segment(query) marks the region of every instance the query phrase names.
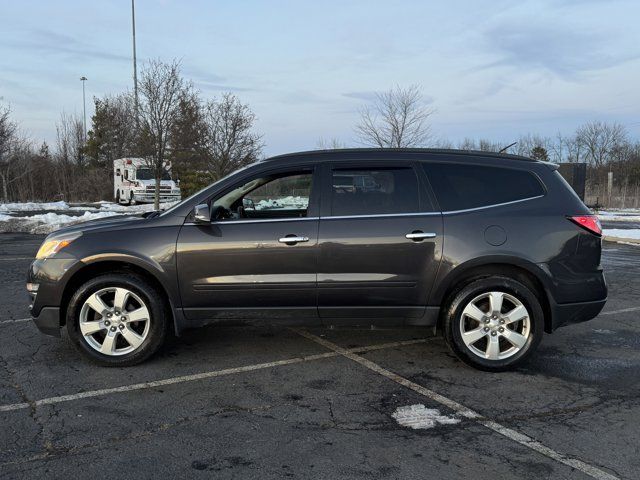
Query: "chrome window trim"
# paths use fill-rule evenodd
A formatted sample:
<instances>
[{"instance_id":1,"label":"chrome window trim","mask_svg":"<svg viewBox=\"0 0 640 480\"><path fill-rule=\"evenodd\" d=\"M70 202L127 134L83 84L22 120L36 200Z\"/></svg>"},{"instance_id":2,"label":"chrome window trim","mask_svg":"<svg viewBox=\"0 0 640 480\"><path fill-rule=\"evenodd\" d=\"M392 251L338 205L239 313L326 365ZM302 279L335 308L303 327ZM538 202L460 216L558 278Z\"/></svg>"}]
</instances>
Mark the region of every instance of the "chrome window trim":
<instances>
[{"instance_id":1,"label":"chrome window trim","mask_svg":"<svg viewBox=\"0 0 640 480\"><path fill-rule=\"evenodd\" d=\"M441 212L415 212L411 213L382 214L353 215L337 216L321 216L320 218L321 220L348 219L371 218L403 217L418 216L437 216L441 215Z\"/></svg>"},{"instance_id":2,"label":"chrome window trim","mask_svg":"<svg viewBox=\"0 0 640 480\"><path fill-rule=\"evenodd\" d=\"M222 221L212 221L211 225L238 224L264 223L277 222L305 221L320 220L320 217L307 217L285 218L263 219L232 220ZM204 225L200 223L188 222L183 225Z\"/></svg>"},{"instance_id":3,"label":"chrome window trim","mask_svg":"<svg viewBox=\"0 0 640 480\"><path fill-rule=\"evenodd\" d=\"M456 210L450 211L443 211L442 214L447 215L470 212L492 208L514 204L532 200L542 198L546 195L537 195L539 196L529 197L512 201L478 207L471 208L467 209Z\"/></svg>"}]
</instances>

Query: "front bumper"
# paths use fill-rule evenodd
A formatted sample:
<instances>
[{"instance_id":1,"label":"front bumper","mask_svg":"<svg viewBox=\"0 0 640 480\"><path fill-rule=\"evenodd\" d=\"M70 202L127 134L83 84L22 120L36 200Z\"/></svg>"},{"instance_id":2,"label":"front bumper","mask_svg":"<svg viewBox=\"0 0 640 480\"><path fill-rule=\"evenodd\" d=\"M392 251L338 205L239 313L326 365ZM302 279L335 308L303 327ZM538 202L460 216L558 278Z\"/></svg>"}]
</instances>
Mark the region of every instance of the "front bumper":
<instances>
[{"instance_id":1,"label":"front bumper","mask_svg":"<svg viewBox=\"0 0 640 480\"><path fill-rule=\"evenodd\" d=\"M60 319L60 311L59 307L44 307L41 308L38 316L32 316L32 319L37 327L43 334L60 337L61 336L60 331L61 326Z\"/></svg>"},{"instance_id":2,"label":"front bumper","mask_svg":"<svg viewBox=\"0 0 640 480\"><path fill-rule=\"evenodd\" d=\"M151 203L155 201L155 193L134 193L133 198L136 202L145 203ZM181 197L180 193L176 194L165 194L161 193L159 199L161 203L169 202L173 202L180 201Z\"/></svg>"},{"instance_id":3,"label":"front bumper","mask_svg":"<svg viewBox=\"0 0 640 480\"><path fill-rule=\"evenodd\" d=\"M550 333L560 327L568 325L587 321L597 317L602 310L606 303L607 297L601 300L561 304L551 302L551 325L548 326L548 332Z\"/></svg>"}]
</instances>

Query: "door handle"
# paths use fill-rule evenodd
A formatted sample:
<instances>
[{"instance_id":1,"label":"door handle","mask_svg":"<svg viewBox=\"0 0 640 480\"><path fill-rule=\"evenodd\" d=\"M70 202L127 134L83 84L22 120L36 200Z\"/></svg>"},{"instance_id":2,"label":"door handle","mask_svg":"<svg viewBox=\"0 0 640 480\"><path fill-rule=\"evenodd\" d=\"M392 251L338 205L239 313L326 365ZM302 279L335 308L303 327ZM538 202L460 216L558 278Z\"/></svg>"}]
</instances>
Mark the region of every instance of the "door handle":
<instances>
[{"instance_id":1,"label":"door handle","mask_svg":"<svg viewBox=\"0 0 640 480\"><path fill-rule=\"evenodd\" d=\"M415 241L420 241L424 239L436 237L436 233L431 232L427 233L420 231L417 230L412 232L405 235L405 238Z\"/></svg>"},{"instance_id":2,"label":"door handle","mask_svg":"<svg viewBox=\"0 0 640 480\"><path fill-rule=\"evenodd\" d=\"M304 242L309 242L309 237L290 235L292 236L287 236L279 238L277 242L288 244L294 244Z\"/></svg>"}]
</instances>

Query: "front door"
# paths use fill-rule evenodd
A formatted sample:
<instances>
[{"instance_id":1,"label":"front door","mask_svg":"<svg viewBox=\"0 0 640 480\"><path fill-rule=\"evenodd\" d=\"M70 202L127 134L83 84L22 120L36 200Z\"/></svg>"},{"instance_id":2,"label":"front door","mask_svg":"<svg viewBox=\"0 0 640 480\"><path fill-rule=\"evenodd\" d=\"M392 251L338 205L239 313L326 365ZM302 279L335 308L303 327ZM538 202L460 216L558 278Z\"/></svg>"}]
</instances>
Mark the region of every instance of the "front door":
<instances>
[{"instance_id":1,"label":"front door","mask_svg":"<svg viewBox=\"0 0 640 480\"><path fill-rule=\"evenodd\" d=\"M319 233L319 245L318 300L320 317L345 318L347 323L375 323L370 319L384 317L392 321L403 321L404 317L420 317L424 314L428 296L436 275L442 252L443 230L441 214L433 208L426 190L413 163L392 163L360 164L351 165L341 164L326 165L324 174L323 205Z\"/></svg>"},{"instance_id":2,"label":"front door","mask_svg":"<svg viewBox=\"0 0 640 480\"><path fill-rule=\"evenodd\" d=\"M184 313L188 320L201 320L221 318L271 318L276 317L317 318L316 280L318 245L317 241L318 227L317 201L314 196L314 169L297 169L293 170L257 174L210 200L211 224L205 225L187 222L180 231L177 248L177 257L180 287Z\"/></svg>"}]
</instances>

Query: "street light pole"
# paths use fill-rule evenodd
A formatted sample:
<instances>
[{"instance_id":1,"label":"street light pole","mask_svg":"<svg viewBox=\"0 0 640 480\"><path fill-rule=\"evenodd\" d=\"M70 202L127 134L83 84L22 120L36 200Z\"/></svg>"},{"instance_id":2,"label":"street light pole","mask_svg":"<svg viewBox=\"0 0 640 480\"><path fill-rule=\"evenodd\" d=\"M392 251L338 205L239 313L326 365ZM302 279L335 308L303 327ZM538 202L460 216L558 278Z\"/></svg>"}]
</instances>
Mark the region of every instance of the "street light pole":
<instances>
[{"instance_id":1,"label":"street light pole","mask_svg":"<svg viewBox=\"0 0 640 480\"><path fill-rule=\"evenodd\" d=\"M86 123L86 107L85 86L85 81L88 79L84 76L83 76L79 78L82 82L83 100L83 129L84 143L86 143L87 132Z\"/></svg>"},{"instance_id":2,"label":"street light pole","mask_svg":"<svg viewBox=\"0 0 640 480\"><path fill-rule=\"evenodd\" d=\"M135 0L131 0L132 18L132 27L133 49L133 69L134 91L134 110L137 123L138 115L138 93L137 70L136 50L135 29Z\"/></svg>"}]
</instances>

